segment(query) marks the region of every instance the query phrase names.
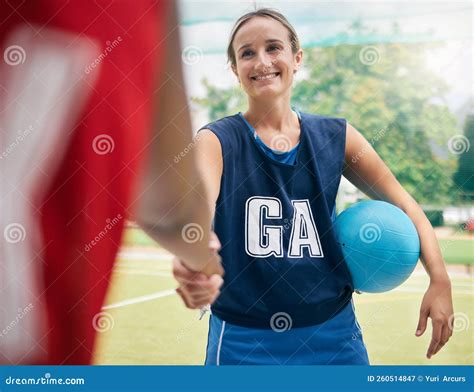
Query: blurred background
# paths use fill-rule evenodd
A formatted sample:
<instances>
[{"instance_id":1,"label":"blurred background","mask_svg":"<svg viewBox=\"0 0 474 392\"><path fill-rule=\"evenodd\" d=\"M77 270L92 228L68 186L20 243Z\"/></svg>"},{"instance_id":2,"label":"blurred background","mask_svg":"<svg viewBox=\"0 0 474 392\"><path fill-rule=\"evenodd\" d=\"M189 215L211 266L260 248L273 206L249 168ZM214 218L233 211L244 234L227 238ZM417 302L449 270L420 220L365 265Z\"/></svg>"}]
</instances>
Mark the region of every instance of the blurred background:
<instances>
[{"instance_id":1,"label":"blurred background","mask_svg":"<svg viewBox=\"0 0 474 392\"><path fill-rule=\"evenodd\" d=\"M296 76L293 93L293 107L304 112L345 118L367 138L401 183L423 208L435 229L452 280L455 310L454 334L449 343L430 361L425 356L431 334L430 327L422 338L415 337L419 306L429 281L421 265L404 285L389 293L355 295L356 309L372 364L473 364L473 291L472 264L474 260L474 169L473 50L473 8L471 2L305 1L202 1L182 0L180 4L182 39L182 57L195 131L209 122L246 109L246 101L226 60L226 47L231 28L238 17L256 8L271 7L281 11L295 27L304 50L304 68ZM102 322L97 327L100 336L94 362L100 364L203 364L209 315L199 320L200 312L187 310L174 292L175 285L171 273L171 256L157 246L132 222L128 222ZM337 203L338 212L366 197L343 178L339 191Z\"/></svg>"}]
</instances>

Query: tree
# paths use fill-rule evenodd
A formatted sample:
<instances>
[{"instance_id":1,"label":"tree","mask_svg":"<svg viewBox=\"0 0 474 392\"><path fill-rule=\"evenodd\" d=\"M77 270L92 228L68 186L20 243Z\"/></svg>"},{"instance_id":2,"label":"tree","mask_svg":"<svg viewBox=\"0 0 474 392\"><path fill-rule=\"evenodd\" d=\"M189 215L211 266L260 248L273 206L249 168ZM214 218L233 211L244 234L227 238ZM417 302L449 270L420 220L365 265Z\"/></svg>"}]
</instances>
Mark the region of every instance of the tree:
<instances>
[{"instance_id":1,"label":"tree","mask_svg":"<svg viewBox=\"0 0 474 392\"><path fill-rule=\"evenodd\" d=\"M431 205L450 203L456 200L457 194L452 177L456 167L456 157L448 151L448 141L452 135L459 134L455 117L442 101L448 89L444 82L424 66L424 52L436 44L410 44L388 43L369 46L348 44L305 50L305 78L294 84L292 104L301 111L336 117L344 117L368 139L404 187L418 202ZM195 100L208 110L210 118L215 119L245 110L247 100L239 88L217 89L204 80L208 93L206 98ZM353 34L360 36L365 30L360 24L354 23L352 27ZM350 32L345 35L345 41L350 43Z\"/></svg>"},{"instance_id":2,"label":"tree","mask_svg":"<svg viewBox=\"0 0 474 392\"><path fill-rule=\"evenodd\" d=\"M464 137L454 138L451 141L452 145L451 148L459 154L458 165L457 171L454 175L454 182L460 191L461 197L464 200L474 202L474 120L474 113L467 116L464 128Z\"/></svg>"}]
</instances>

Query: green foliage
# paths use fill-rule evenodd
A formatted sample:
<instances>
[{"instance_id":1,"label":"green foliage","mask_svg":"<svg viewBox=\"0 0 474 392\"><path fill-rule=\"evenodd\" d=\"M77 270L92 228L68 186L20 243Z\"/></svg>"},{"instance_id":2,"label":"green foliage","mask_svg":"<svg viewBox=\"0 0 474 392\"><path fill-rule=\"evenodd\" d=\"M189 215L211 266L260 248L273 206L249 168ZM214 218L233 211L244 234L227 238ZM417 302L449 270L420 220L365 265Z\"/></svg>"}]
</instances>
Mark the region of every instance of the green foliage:
<instances>
[{"instance_id":1,"label":"green foliage","mask_svg":"<svg viewBox=\"0 0 474 392\"><path fill-rule=\"evenodd\" d=\"M344 117L367 138L403 186L418 202L431 205L454 203L458 198L458 189L453 182L453 175L456 168L456 156L448 151L448 141L450 137L459 133L455 118L443 101L448 89L445 83L424 65L424 52L436 44L410 44L388 43L369 47L358 45L342 45L305 50L304 59L305 68L304 79L294 83L292 104L301 111L335 117ZM246 98L239 88L217 89L204 80L208 95L196 101L209 110L209 115L212 120L246 110ZM352 28L364 30L360 25L356 24Z\"/></svg>"},{"instance_id":2,"label":"green foliage","mask_svg":"<svg viewBox=\"0 0 474 392\"><path fill-rule=\"evenodd\" d=\"M203 79L203 84L206 88L207 92L206 97L202 98L193 98L193 101L202 106L208 109L208 114L210 119L215 120L234 114L240 111L245 111L247 99L245 95L239 87L233 87L229 89L223 89L210 85L207 79Z\"/></svg>"},{"instance_id":3,"label":"green foliage","mask_svg":"<svg viewBox=\"0 0 474 392\"><path fill-rule=\"evenodd\" d=\"M454 176L454 181L456 185L461 191L463 199L470 201L474 201L474 114L470 114L465 121L464 134L465 139L460 141L460 152L458 164L458 168Z\"/></svg>"},{"instance_id":4,"label":"green foliage","mask_svg":"<svg viewBox=\"0 0 474 392\"><path fill-rule=\"evenodd\" d=\"M433 227L440 227L444 225L443 210L429 209L428 210L424 210L424 212L426 216L430 222Z\"/></svg>"}]
</instances>

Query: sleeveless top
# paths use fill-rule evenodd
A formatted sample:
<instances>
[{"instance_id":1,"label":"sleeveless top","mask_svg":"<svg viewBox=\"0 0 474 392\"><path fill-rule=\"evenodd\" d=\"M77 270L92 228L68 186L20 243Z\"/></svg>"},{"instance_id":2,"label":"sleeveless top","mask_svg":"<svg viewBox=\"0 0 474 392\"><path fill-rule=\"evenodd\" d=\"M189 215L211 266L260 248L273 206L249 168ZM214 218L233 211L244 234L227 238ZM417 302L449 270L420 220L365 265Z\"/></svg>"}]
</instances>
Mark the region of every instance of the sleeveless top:
<instances>
[{"instance_id":1,"label":"sleeveless top","mask_svg":"<svg viewBox=\"0 0 474 392\"><path fill-rule=\"evenodd\" d=\"M293 328L318 324L329 319L339 312L351 299L353 286L340 246L336 239L332 224L336 196L340 181L344 161L346 121L342 119L300 113L301 134L294 164L281 163L266 154L249 131L249 125L240 114L227 117L202 127L212 131L218 138L222 147L223 171L214 220L214 229L222 244L221 254L225 271L224 282L220 296L211 308L218 317L233 324L256 328L271 328L274 318L282 313L291 321Z\"/></svg>"}]
</instances>

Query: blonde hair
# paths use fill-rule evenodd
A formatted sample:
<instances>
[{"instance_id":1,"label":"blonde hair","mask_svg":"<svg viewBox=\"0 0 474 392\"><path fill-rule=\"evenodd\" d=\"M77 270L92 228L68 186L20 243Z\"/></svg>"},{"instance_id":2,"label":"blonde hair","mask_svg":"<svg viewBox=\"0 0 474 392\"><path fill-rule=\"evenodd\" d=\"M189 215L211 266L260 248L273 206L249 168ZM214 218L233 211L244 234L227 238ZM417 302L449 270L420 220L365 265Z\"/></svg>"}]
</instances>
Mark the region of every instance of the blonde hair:
<instances>
[{"instance_id":1,"label":"blonde hair","mask_svg":"<svg viewBox=\"0 0 474 392\"><path fill-rule=\"evenodd\" d=\"M230 62L232 66L236 66L236 61L235 52L233 48L233 43L235 36L238 31L246 22L255 17L266 17L271 18L281 23L289 32L289 38L293 54L296 54L300 48L300 43L296 32L294 28L284 16L279 12L275 10L268 8L264 8L251 12L247 13L240 17L236 22L232 30L228 46L227 51L228 62Z\"/></svg>"}]
</instances>

